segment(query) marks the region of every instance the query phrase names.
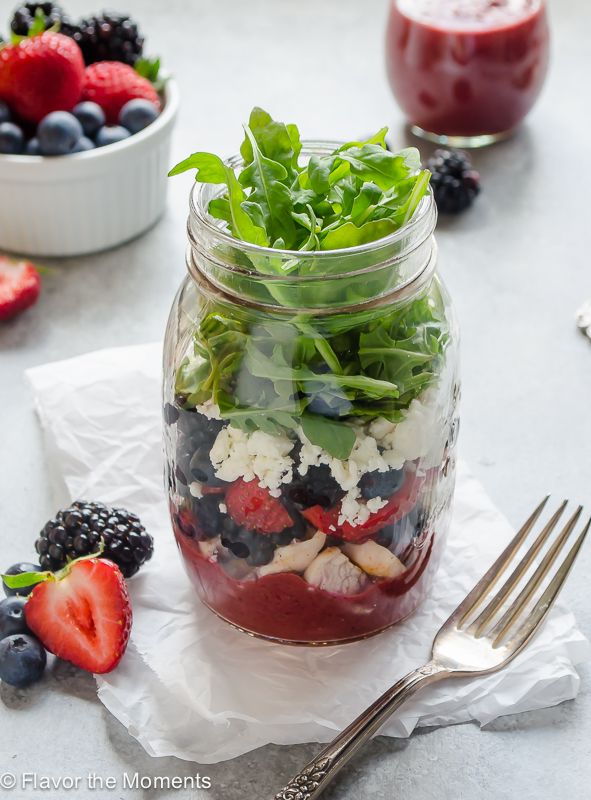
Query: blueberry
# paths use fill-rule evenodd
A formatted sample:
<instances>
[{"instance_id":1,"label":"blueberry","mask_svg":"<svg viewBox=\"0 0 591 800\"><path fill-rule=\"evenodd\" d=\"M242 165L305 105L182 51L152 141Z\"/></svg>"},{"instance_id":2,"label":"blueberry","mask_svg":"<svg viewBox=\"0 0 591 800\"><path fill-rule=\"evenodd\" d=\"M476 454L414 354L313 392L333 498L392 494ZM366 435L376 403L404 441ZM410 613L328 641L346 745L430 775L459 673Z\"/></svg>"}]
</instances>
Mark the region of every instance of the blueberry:
<instances>
[{"instance_id":1,"label":"blueberry","mask_svg":"<svg viewBox=\"0 0 591 800\"><path fill-rule=\"evenodd\" d=\"M11 114L10 110L8 106L4 101L0 100L0 123L11 121Z\"/></svg>"},{"instance_id":2,"label":"blueberry","mask_svg":"<svg viewBox=\"0 0 591 800\"><path fill-rule=\"evenodd\" d=\"M195 448L202 444L212 445L223 426L222 420L211 419L198 412L179 409L178 425L178 429L183 435L187 439L192 443Z\"/></svg>"},{"instance_id":3,"label":"blueberry","mask_svg":"<svg viewBox=\"0 0 591 800\"><path fill-rule=\"evenodd\" d=\"M41 571L41 566L25 562L20 562L9 567L4 573L7 575L19 575L28 572L37 572ZM8 596L20 595L24 597L29 595L35 584L28 586L15 589L10 588L3 582L4 593Z\"/></svg>"},{"instance_id":4,"label":"blueberry","mask_svg":"<svg viewBox=\"0 0 591 800\"><path fill-rule=\"evenodd\" d=\"M202 446L194 452L189 463L189 472L191 481L197 481L211 487L221 487L228 484L216 476L214 467L211 461L208 447Z\"/></svg>"},{"instance_id":5,"label":"blueberry","mask_svg":"<svg viewBox=\"0 0 591 800\"><path fill-rule=\"evenodd\" d=\"M215 537L220 533L222 525L222 514L219 508L219 496L209 494L193 502L193 512L196 518L199 530L203 537L207 539Z\"/></svg>"},{"instance_id":6,"label":"blueberry","mask_svg":"<svg viewBox=\"0 0 591 800\"><path fill-rule=\"evenodd\" d=\"M81 123L71 113L64 111L53 111L43 118L38 127L37 132L40 150L43 155L64 155L70 153L83 134Z\"/></svg>"},{"instance_id":7,"label":"blueberry","mask_svg":"<svg viewBox=\"0 0 591 800\"><path fill-rule=\"evenodd\" d=\"M19 688L24 688L39 680L43 674L46 664L46 651L38 640L31 635L23 634L14 634L0 640L0 679L4 682Z\"/></svg>"},{"instance_id":8,"label":"blueberry","mask_svg":"<svg viewBox=\"0 0 591 800\"><path fill-rule=\"evenodd\" d=\"M120 126L103 126L96 134L95 142L97 147L101 147L119 142L127 138L131 135L127 129Z\"/></svg>"},{"instance_id":9,"label":"blueberry","mask_svg":"<svg viewBox=\"0 0 591 800\"><path fill-rule=\"evenodd\" d=\"M404 482L404 469L396 470L392 469L385 472L380 472L376 471L364 474L359 483L359 487L363 498L368 500L380 497L384 499L391 497L394 493L400 489Z\"/></svg>"},{"instance_id":10,"label":"blueberry","mask_svg":"<svg viewBox=\"0 0 591 800\"><path fill-rule=\"evenodd\" d=\"M122 107L119 117L119 123L133 134L137 133L153 122L158 117L158 111L152 102L142 99L137 98L129 101Z\"/></svg>"},{"instance_id":11,"label":"blueberry","mask_svg":"<svg viewBox=\"0 0 591 800\"><path fill-rule=\"evenodd\" d=\"M13 634L28 632L24 610L25 605L27 601L25 597L12 596L4 599L0 603L0 639Z\"/></svg>"},{"instance_id":12,"label":"blueberry","mask_svg":"<svg viewBox=\"0 0 591 800\"><path fill-rule=\"evenodd\" d=\"M87 136L82 136L78 141L74 147L70 152L72 153L78 153L85 152L90 150L95 149L95 145Z\"/></svg>"},{"instance_id":13,"label":"blueberry","mask_svg":"<svg viewBox=\"0 0 591 800\"><path fill-rule=\"evenodd\" d=\"M22 131L16 124L7 121L0 123L0 153L5 154L21 154L24 144L24 136Z\"/></svg>"},{"instance_id":14,"label":"blueberry","mask_svg":"<svg viewBox=\"0 0 591 800\"><path fill-rule=\"evenodd\" d=\"M86 137L93 138L105 124L106 120L105 115L101 107L96 103L89 101L83 101L75 106L72 112L81 124L83 132Z\"/></svg>"},{"instance_id":15,"label":"blueberry","mask_svg":"<svg viewBox=\"0 0 591 800\"><path fill-rule=\"evenodd\" d=\"M30 155L41 155L38 138L34 137L29 140L26 145L25 150L25 154Z\"/></svg>"}]
</instances>

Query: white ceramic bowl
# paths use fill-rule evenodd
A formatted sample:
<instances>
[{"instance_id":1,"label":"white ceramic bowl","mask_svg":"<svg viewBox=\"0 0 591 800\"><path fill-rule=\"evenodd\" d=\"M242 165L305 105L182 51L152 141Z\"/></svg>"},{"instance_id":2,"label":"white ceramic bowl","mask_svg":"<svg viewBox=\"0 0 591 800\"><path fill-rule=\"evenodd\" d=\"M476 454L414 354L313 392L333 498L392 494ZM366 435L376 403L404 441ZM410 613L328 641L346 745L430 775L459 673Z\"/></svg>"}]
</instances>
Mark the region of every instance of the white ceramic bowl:
<instances>
[{"instance_id":1,"label":"white ceramic bowl","mask_svg":"<svg viewBox=\"0 0 591 800\"><path fill-rule=\"evenodd\" d=\"M121 142L84 153L58 157L0 155L0 249L31 256L71 256L100 251L123 243L145 231L157 221L165 209L171 135L178 109L178 89L171 79L166 85L162 112L156 120L145 129Z\"/></svg>"}]
</instances>

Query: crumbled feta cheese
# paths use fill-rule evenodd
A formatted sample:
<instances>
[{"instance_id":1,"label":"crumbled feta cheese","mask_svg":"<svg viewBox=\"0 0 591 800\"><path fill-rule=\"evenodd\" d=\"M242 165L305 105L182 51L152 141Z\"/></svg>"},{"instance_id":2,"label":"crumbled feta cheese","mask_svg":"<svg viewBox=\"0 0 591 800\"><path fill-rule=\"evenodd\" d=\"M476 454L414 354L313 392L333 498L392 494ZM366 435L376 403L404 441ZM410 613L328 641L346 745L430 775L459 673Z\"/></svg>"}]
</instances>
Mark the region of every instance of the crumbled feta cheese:
<instances>
[{"instance_id":1,"label":"crumbled feta cheese","mask_svg":"<svg viewBox=\"0 0 591 800\"><path fill-rule=\"evenodd\" d=\"M239 429L227 425L217 436L210 453L211 460L217 475L220 479L231 482L241 478L248 482L257 478L260 486L269 489L274 496L279 496L281 485L291 482L292 476L292 460L289 455L295 443L285 435L273 436L262 431L257 431L250 435Z\"/></svg>"},{"instance_id":2,"label":"crumbled feta cheese","mask_svg":"<svg viewBox=\"0 0 591 800\"><path fill-rule=\"evenodd\" d=\"M308 567L304 574L304 578L309 584L333 593L354 594L360 591L368 580L365 575L338 547L330 547L320 553Z\"/></svg>"},{"instance_id":3,"label":"crumbled feta cheese","mask_svg":"<svg viewBox=\"0 0 591 800\"><path fill-rule=\"evenodd\" d=\"M372 514L378 511L386 505L388 501L381 498L381 497L377 497L371 499L367 501L366 505L368 509Z\"/></svg>"},{"instance_id":4,"label":"crumbled feta cheese","mask_svg":"<svg viewBox=\"0 0 591 800\"><path fill-rule=\"evenodd\" d=\"M198 499L203 497L202 486L199 482L195 481L189 485L190 494L194 497Z\"/></svg>"},{"instance_id":5,"label":"crumbled feta cheese","mask_svg":"<svg viewBox=\"0 0 591 800\"><path fill-rule=\"evenodd\" d=\"M444 428L438 415L438 391L434 386L412 401L401 422L395 424L381 417L369 424L369 433L375 438L382 453L383 458L391 468L400 468L405 462L423 459L423 466L428 469L440 464L443 450L442 433Z\"/></svg>"},{"instance_id":6,"label":"crumbled feta cheese","mask_svg":"<svg viewBox=\"0 0 591 800\"><path fill-rule=\"evenodd\" d=\"M342 501L338 520L338 524L341 525L348 523L353 526L362 525L367 522L371 514L376 512L387 504L387 500L383 500L379 497L368 500L366 503L358 501L361 494L359 489L356 487L347 492Z\"/></svg>"},{"instance_id":7,"label":"crumbled feta cheese","mask_svg":"<svg viewBox=\"0 0 591 800\"><path fill-rule=\"evenodd\" d=\"M360 479L365 473L374 471L385 472L391 467L380 452L376 439L363 433L359 427L356 431L356 440L349 458L345 460L340 460L333 457L319 447L310 443L301 430L297 431L303 444L300 453L300 463L298 470L301 475L305 475L310 467L325 464L329 466L332 475L343 490L348 491L356 487Z\"/></svg>"},{"instance_id":8,"label":"crumbled feta cheese","mask_svg":"<svg viewBox=\"0 0 591 800\"><path fill-rule=\"evenodd\" d=\"M196 411L200 413L210 419L221 419L220 411L218 406L211 398L204 403L196 406Z\"/></svg>"},{"instance_id":9,"label":"crumbled feta cheese","mask_svg":"<svg viewBox=\"0 0 591 800\"><path fill-rule=\"evenodd\" d=\"M220 502L219 504L219 508L220 512L226 514L227 512L227 507L225 503Z\"/></svg>"}]
</instances>

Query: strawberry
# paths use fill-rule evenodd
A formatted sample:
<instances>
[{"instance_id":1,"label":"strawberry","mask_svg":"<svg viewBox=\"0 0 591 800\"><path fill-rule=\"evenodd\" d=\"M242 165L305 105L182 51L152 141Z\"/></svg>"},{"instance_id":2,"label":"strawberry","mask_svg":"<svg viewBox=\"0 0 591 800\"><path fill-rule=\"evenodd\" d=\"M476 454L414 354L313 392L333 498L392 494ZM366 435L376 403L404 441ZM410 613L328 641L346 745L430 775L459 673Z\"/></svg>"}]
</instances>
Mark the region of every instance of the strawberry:
<instances>
[{"instance_id":1,"label":"strawberry","mask_svg":"<svg viewBox=\"0 0 591 800\"><path fill-rule=\"evenodd\" d=\"M41 573L46 579L34 587L25 607L25 616L28 627L40 640L46 648L57 656L93 673L106 673L115 668L124 654L129 638L132 620L132 611L124 578L118 567L110 561L93 557L80 559L71 563L58 573Z\"/></svg>"},{"instance_id":2,"label":"strawberry","mask_svg":"<svg viewBox=\"0 0 591 800\"><path fill-rule=\"evenodd\" d=\"M25 261L14 261L4 256L0 256L0 321L10 319L34 304L39 297L41 286L40 276L32 263Z\"/></svg>"},{"instance_id":3,"label":"strawberry","mask_svg":"<svg viewBox=\"0 0 591 800\"><path fill-rule=\"evenodd\" d=\"M140 98L152 102L159 112L161 107L158 95L150 81L140 75L130 66L121 62L103 61L92 64L86 68L82 99L95 102L102 108L105 113L108 124L114 124L118 122L120 110L129 100Z\"/></svg>"},{"instance_id":4,"label":"strawberry","mask_svg":"<svg viewBox=\"0 0 591 800\"><path fill-rule=\"evenodd\" d=\"M230 486L226 494L225 501L229 514L238 525L242 525L251 530L266 534L278 533L293 525L294 523L288 512L279 499L273 497L266 488L260 487L256 480L246 482L241 479Z\"/></svg>"},{"instance_id":5,"label":"strawberry","mask_svg":"<svg viewBox=\"0 0 591 800\"><path fill-rule=\"evenodd\" d=\"M25 120L37 123L50 112L57 110L71 110L80 100L84 76L84 61L80 48L70 37L52 32L46 32L40 35L22 39L19 43L3 47L0 51L0 98L8 102L15 114Z\"/></svg>"},{"instance_id":6,"label":"strawberry","mask_svg":"<svg viewBox=\"0 0 591 800\"><path fill-rule=\"evenodd\" d=\"M340 504L329 509L325 509L318 505L302 511L304 518L320 531L343 539L350 542L363 542L383 528L396 522L401 519L412 510L416 502L419 490L424 480L413 473L407 473L404 484L387 502L382 508L371 514L369 518L365 523L354 526L346 521L339 525Z\"/></svg>"}]
</instances>

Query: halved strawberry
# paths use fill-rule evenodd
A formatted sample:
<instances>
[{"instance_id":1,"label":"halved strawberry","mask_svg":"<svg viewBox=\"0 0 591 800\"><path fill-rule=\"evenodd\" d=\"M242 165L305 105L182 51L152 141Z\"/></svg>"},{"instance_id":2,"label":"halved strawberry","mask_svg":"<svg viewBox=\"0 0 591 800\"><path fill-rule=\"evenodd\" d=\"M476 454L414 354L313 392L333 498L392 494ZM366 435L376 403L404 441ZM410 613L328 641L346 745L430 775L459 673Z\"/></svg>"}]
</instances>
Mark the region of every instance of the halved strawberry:
<instances>
[{"instance_id":1,"label":"halved strawberry","mask_svg":"<svg viewBox=\"0 0 591 800\"><path fill-rule=\"evenodd\" d=\"M278 533L292 526L294 522L287 510L278 498L273 497L267 489L259 486L257 480L246 482L240 478L227 490L225 501L229 514L237 524L242 525L251 530L266 534Z\"/></svg>"},{"instance_id":2,"label":"halved strawberry","mask_svg":"<svg viewBox=\"0 0 591 800\"><path fill-rule=\"evenodd\" d=\"M353 526L347 521L339 525L339 519L341 508L340 503L332 508L325 509L317 505L303 511L302 514L311 524L324 533L338 537L350 542L360 542L364 541L385 527L398 521L411 511L415 504L424 479L409 471L402 486L388 501L385 506L370 515L369 519L364 524Z\"/></svg>"},{"instance_id":3,"label":"halved strawberry","mask_svg":"<svg viewBox=\"0 0 591 800\"><path fill-rule=\"evenodd\" d=\"M41 280L38 272L30 262L24 261L16 261L0 255L0 321L10 319L35 303L39 297L41 286Z\"/></svg>"},{"instance_id":4,"label":"halved strawberry","mask_svg":"<svg viewBox=\"0 0 591 800\"><path fill-rule=\"evenodd\" d=\"M25 615L28 627L41 641L46 648L57 656L93 673L106 673L115 668L124 654L129 638L132 621L132 611L125 581L121 572L115 564L104 559L90 558L76 561L67 566L60 572L54 574L48 573L45 581L35 586L25 606Z\"/></svg>"}]
</instances>

